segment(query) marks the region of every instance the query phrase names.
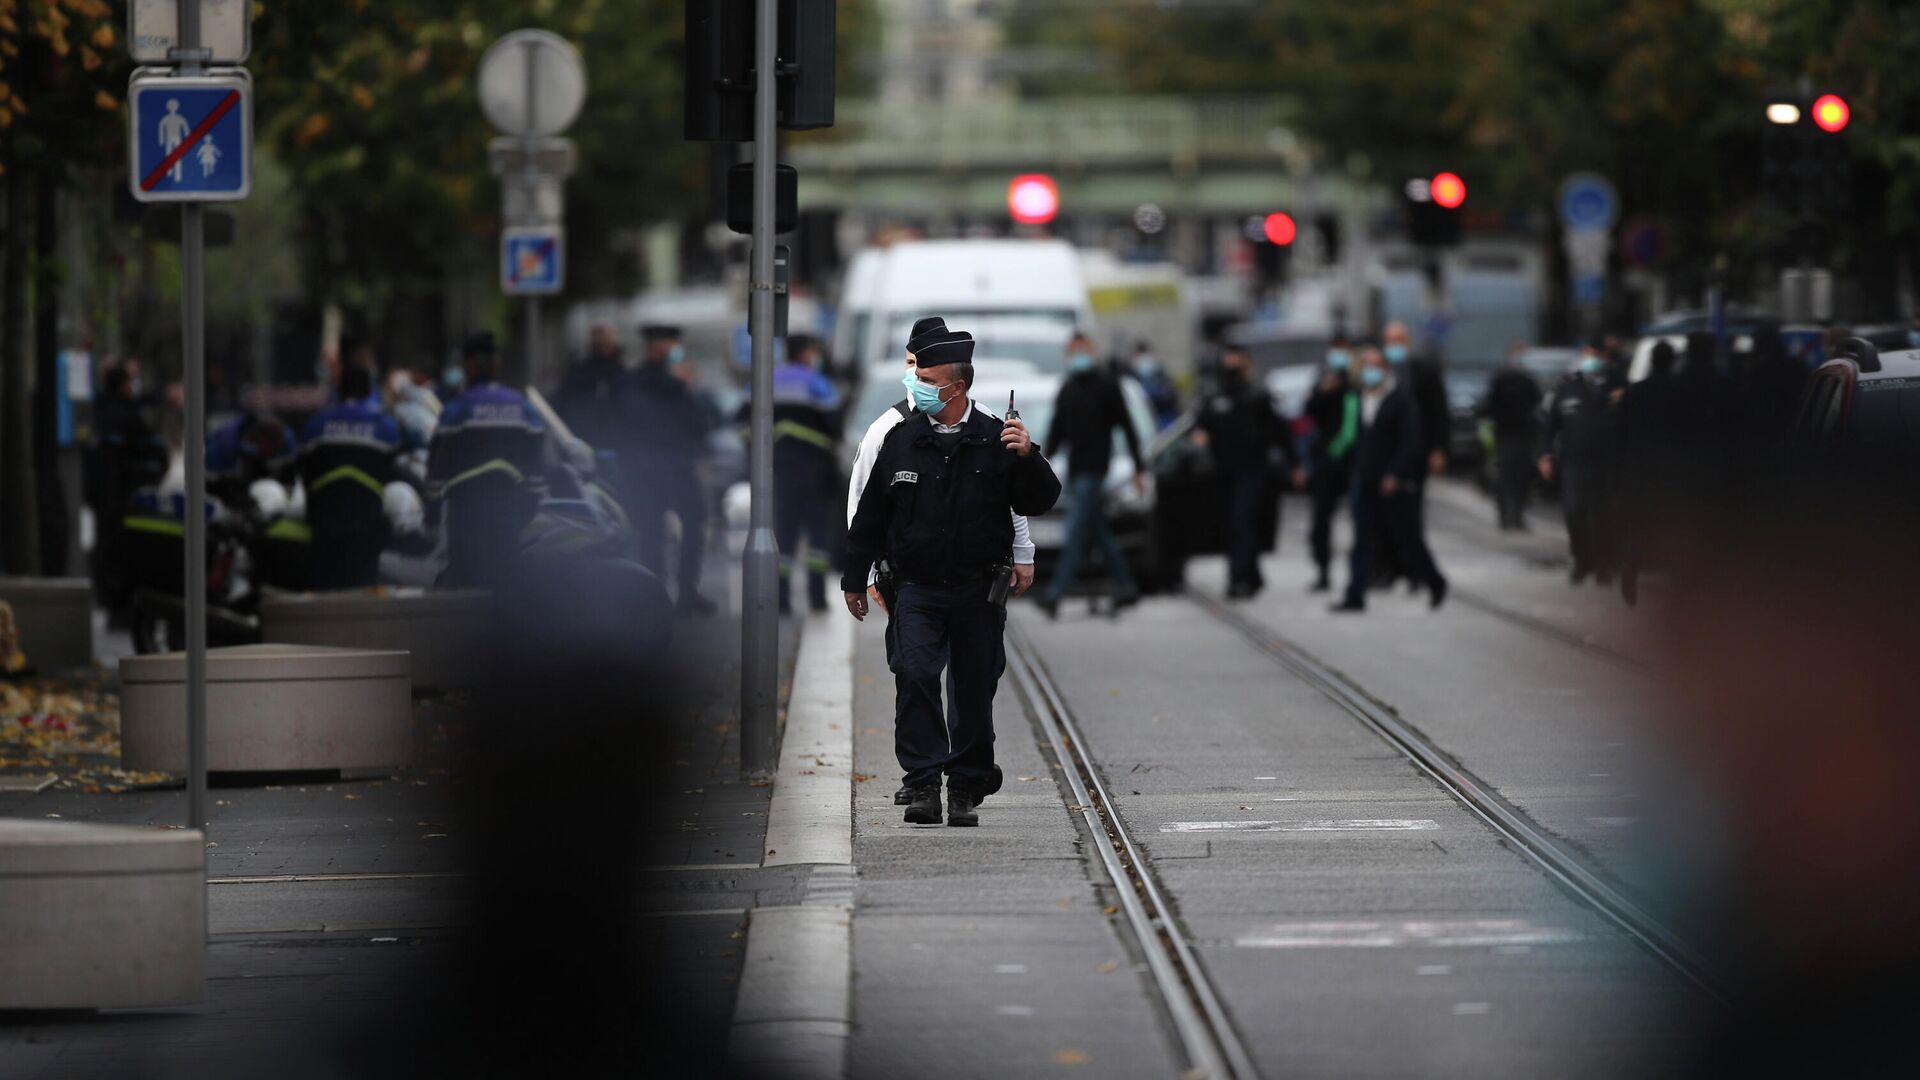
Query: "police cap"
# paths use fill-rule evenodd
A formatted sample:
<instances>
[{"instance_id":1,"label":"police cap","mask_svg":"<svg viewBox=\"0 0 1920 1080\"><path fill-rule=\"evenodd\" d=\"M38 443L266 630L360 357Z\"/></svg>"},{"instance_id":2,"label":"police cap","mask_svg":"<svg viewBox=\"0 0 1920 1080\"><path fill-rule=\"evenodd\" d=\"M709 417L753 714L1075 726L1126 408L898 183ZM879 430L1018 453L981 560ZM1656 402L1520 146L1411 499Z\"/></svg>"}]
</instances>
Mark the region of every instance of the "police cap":
<instances>
[{"instance_id":1,"label":"police cap","mask_svg":"<svg viewBox=\"0 0 1920 1080\"><path fill-rule=\"evenodd\" d=\"M905 350L918 356L924 346L934 343L939 337L947 334L947 327L942 317L927 317L916 321L912 328Z\"/></svg>"},{"instance_id":2,"label":"police cap","mask_svg":"<svg viewBox=\"0 0 1920 1080\"><path fill-rule=\"evenodd\" d=\"M941 331L915 351L917 366L925 368L957 363L971 363L976 343L969 333L962 331Z\"/></svg>"}]
</instances>

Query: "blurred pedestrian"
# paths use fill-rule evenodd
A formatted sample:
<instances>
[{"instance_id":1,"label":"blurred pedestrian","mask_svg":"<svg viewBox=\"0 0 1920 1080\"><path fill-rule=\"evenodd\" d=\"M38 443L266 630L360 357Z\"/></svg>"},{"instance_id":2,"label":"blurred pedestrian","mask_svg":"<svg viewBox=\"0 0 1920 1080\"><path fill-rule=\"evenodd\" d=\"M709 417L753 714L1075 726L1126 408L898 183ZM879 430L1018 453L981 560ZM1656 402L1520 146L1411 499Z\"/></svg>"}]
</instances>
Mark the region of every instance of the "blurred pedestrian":
<instances>
[{"instance_id":1,"label":"blurred pedestrian","mask_svg":"<svg viewBox=\"0 0 1920 1080\"><path fill-rule=\"evenodd\" d=\"M611 327L601 322L590 327L587 351L569 366L554 396L553 405L572 433L597 451L620 451L619 443L624 432L620 396L626 374L619 344Z\"/></svg>"},{"instance_id":2,"label":"blurred pedestrian","mask_svg":"<svg viewBox=\"0 0 1920 1080\"><path fill-rule=\"evenodd\" d=\"M1403 322L1392 321L1383 328L1381 350L1395 381L1410 390L1424 442L1420 463L1420 480L1445 475L1451 416L1439 362L1431 356L1415 356L1409 329ZM1392 535L1384 534L1378 538L1380 546L1378 587L1388 587L1405 575L1411 588L1418 589L1422 584L1405 563ZM1424 535L1424 509L1426 485L1423 481L1414 491L1410 506Z\"/></svg>"},{"instance_id":3,"label":"blurred pedestrian","mask_svg":"<svg viewBox=\"0 0 1920 1080\"><path fill-rule=\"evenodd\" d=\"M1545 451L1539 459L1539 473L1547 480L1558 479L1573 564L1570 575L1571 583L1579 585L1591 574L1600 585L1610 584L1613 570L1611 496L1614 417L1607 364L1597 345L1583 348L1577 370L1557 386L1548 410Z\"/></svg>"},{"instance_id":4,"label":"blurred pedestrian","mask_svg":"<svg viewBox=\"0 0 1920 1080\"><path fill-rule=\"evenodd\" d=\"M378 582L379 557L390 535L386 511L386 485L393 480L395 460L402 446L399 424L372 403L372 374L363 367L351 365L342 368L335 403L314 414L305 425L300 451L300 473L306 489L306 519L311 532L312 583L315 589L365 588Z\"/></svg>"},{"instance_id":5,"label":"blurred pedestrian","mask_svg":"<svg viewBox=\"0 0 1920 1080\"><path fill-rule=\"evenodd\" d=\"M1679 499L1684 471L1699 464L1688 460L1686 430L1691 421L1687 391L1675 373L1677 352L1669 342L1659 341L1652 347L1648 377L1626 389L1619 408L1616 438L1618 449L1616 553L1623 596L1629 604L1637 603L1640 572L1669 563L1665 536L1683 506Z\"/></svg>"},{"instance_id":6,"label":"blurred pedestrian","mask_svg":"<svg viewBox=\"0 0 1920 1080\"><path fill-rule=\"evenodd\" d=\"M1144 338L1135 342L1128 370L1144 391L1154 414L1156 430L1165 430L1178 418L1180 411L1179 391L1152 350L1151 343Z\"/></svg>"},{"instance_id":7,"label":"blurred pedestrian","mask_svg":"<svg viewBox=\"0 0 1920 1080\"><path fill-rule=\"evenodd\" d=\"M1500 529L1527 531L1526 508L1536 468L1539 413L1544 392L1519 360L1524 346L1516 345L1509 353L1507 361L1490 381L1486 409L1494 434L1495 477Z\"/></svg>"},{"instance_id":8,"label":"blurred pedestrian","mask_svg":"<svg viewBox=\"0 0 1920 1080\"><path fill-rule=\"evenodd\" d=\"M718 608L699 591L706 535L707 497L697 469L714 424L709 405L692 391L694 378L678 326L651 323L640 328L646 349L639 367L630 374L622 401L622 423L629 436L630 460L622 470L641 562L665 580L667 576L665 515L672 512L680 522L681 534L677 558L678 608L683 612L707 616Z\"/></svg>"},{"instance_id":9,"label":"blurred pedestrian","mask_svg":"<svg viewBox=\"0 0 1920 1080\"><path fill-rule=\"evenodd\" d=\"M1304 476L1296 475L1295 485L1304 487L1311 499L1310 551L1317 573L1310 591L1318 593L1331 590L1332 521L1340 505L1349 499L1352 457L1359 430L1360 400L1352 382L1353 358L1351 343L1341 334L1334 339L1303 411L1312 423L1305 458Z\"/></svg>"},{"instance_id":10,"label":"blurred pedestrian","mask_svg":"<svg viewBox=\"0 0 1920 1080\"><path fill-rule=\"evenodd\" d=\"M868 427L857 449L850 471L847 502L847 522L850 527L872 473L876 459L889 431L917 412L911 387L916 383L917 349L931 345L947 333L946 323L939 316L919 319L910 330L904 353L906 370L902 382L909 394L883 411ZM883 637L890 669L896 661L895 620L896 583L886 551L881 551L868 571L868 597L888 618ZM1015 597L1025 594L1034 582L1035 547L1031 538L1029 521L1016 511L1009 516L1014 533L1012 548L1013 576L1010 592ZM948 726L959 726L955 692L949 667L947 687ZM912 789L904 783L895 793L895 804L904 806L912 800ZM996 765L984 793L989 796L999 790L1002 775ZM973 407L993 415L977 403Z\"/></svg>"},{"instance_id":11,"label":"blurred pedestrian","mask_svg":"<svg viewBox=\"0 0 1920 1080\"><path fill-rule=\"evenodd\" d=\"M442 503L442 526L448 564L442 580L448 585L492 587L504 582L510 573L523 530L543 497L547 428L522 392L499 384L497 348L492 333L482 332L470 336L463 345L463 384L469 388L446 404L430 445L428 475L431 491Z\"/></svg>"},{"instance_id":12,"label":"blurred pedestrian","mask_svg":"<svg viewBox=\"0 0 1920 1080\"><path fill-rule=\"evenodd\" d=\"M1229 599L1249 599L1265 586L1258 558L1273 534L1265 526L1267 505L1277 503L1273 489L1275 472L1287 475L1295 461L1289 432L1270 393L1254 378L1251 357L1244 346L1229 344L1223 349L1217 389L1202 403L1193 441L1209 449L1226 495L1229 566Z\"/></svg>"},{"instance_id":13,"label":"blurred pedestrian","mask_svg":"<svg viewBox=\"0 0 1920 1080\"><path fill-rule=\"evenodd\" d=\"M1430 553L1417 507L1418 488L1425 482L1426 439L1412 389L1400 383L1397 371L1378 348L1367 347L1361 354L1360 430L1355 447L1351 496L1354 538L1345 598L1330 609L1338 613L1364 612L1382 536L1395 546L1405 575L1428 592L1432 609L1442 606L1449 586Z\"/></svg>"},{"instance_id":14,"label":"blurred pedestrian","mask_svg":"<svg viewBox=\"0 0 1920 1080\"><path fill-rule=\"evenodd\" d=\"M1065 544L1051 581L1037 602L1050 618L1056 617L1060 600L1074 585L1082 563L1096 546L1103 554L1115 613L1138 602L1140 593L1106 516L1105 483L1111 465L1114 430L1122 432L1134 465L1131 482L1137 491L1146 491L1147 473L1140 438L1129 413L1120 383L1098 364L1090 337L1077 331L1066 345L1068 376L1058 391L1044 451L1049 459L1067 449L1067 490L1071 498Z\"/></svg>"},{"instance_id":15,"label":"blurred pedestrian","mask_svg":"<svg viewBox=\"0 0 1920 1080\"><path fill-rule=\"evenodd\" d=\"M850 614L865 619L868 574L881 554L887 556L897 580L893 668L896 678L896 753L912 796L904 815L908 823L935 824L940 821L941 778L946 776L948 826L978 825L977 806L995 780L992 703L1004 665L1005 601L1013 575L1013 513L1040 514L1051 508L1060 493L1060 483L1019 420L1000 421L974 406L968 396L973 380L973 339L967 333L937 330L915 339L917 363L911 390L918 412L887 432L871 469L878 482L865 486L848 533L842 589ZM950 665L954 709L942 710L941 680Z\"/></svg>"},{"instance_id":16,"label":"blurred pedestrian","mask_svg":"<svg viewBox=\"0 0 1920 1080\"><path fill-rule=\"evenodd\" d=\"M816 612L827 609L827 578L834 539L832 517L838 479L837 447L840 437L843 404L838 389L820 369L823 350L818 338L794 334L786 339L785 360L775 366L773 381L774 441L774 529L779 551L779 608L783 614L791 611L791 580L803 537L807 548L805 563L809 608ZM743 421L751 405L750 400L741 407Z\"/></svg>"},{"instance_id":17,"label":"blurred pedestrian","mask_svg":"<svg viewBox=\"0 0 1920 1080\"><path fill-rule=\"evenodd\" d=\"M87 488L96 530L92 567L95 594L114 622L119 624L131 603L134 582L128 571L124 522L128 501L137 490L158 484L169 468L169 448L150 422L141 379L141 362L131 356L107 369L102 380L102 393L95 409L94 440L90 449Z\"/></svg>"}]
</instances>

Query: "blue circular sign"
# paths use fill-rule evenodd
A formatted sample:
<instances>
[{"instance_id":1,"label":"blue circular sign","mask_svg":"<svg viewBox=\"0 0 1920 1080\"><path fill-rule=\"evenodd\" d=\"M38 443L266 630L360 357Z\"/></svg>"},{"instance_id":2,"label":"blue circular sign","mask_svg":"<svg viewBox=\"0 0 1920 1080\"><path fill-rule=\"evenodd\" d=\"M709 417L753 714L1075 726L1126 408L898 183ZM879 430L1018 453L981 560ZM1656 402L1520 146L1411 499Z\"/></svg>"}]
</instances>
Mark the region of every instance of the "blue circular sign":
<instances>
[{"instance_id":1,"label":"blue circular sign","mask_svg":"<svg viewBox=\"0 0 1920 1080\"><path fill-rule=\"evenodd\" d=\"M1605 230L1612 226L1618 215L1618 199L1614 188L1606 178L1595 173L1584 172L1570 175L1562 183L1559 190L1558 209L1563 225L1572 230Z\"/></svg>"}]
</instances>

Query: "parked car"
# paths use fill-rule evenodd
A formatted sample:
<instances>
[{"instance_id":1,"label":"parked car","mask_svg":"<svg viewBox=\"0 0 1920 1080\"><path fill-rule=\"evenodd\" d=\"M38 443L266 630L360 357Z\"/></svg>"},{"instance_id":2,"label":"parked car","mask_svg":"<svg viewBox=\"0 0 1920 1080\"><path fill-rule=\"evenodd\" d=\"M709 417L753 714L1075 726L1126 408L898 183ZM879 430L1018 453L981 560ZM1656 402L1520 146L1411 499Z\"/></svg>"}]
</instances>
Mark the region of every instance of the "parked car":
<instances>
[{"instance_id":1,"label":"parked car","mask_svg":"<svg viewBox=\"0 0 1920 1080\"><path fill-rule=\"evenodd\" d=\"M1838 350L1839 354L1816 370L1806 386L1796 418L1795 441L1806 447L1830 446L1864 450L1874 454L1920 461L1920 348L1881 352L1868 340L1856 337L1848 339Z\"/></svg>"}]
</instances>

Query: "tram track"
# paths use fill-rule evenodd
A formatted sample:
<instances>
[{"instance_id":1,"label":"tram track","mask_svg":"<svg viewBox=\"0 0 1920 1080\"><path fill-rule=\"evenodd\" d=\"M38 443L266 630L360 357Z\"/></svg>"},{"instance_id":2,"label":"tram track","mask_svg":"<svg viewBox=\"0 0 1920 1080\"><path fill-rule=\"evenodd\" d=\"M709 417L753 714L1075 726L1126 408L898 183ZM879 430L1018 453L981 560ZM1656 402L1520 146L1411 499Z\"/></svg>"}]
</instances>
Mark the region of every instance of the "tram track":
<instances>
[{"instance_id":1,"label":"tram track","mask_svg":"<svg viewBox=\"0 0 1920 1080\"><path fill-rule=\"evenodd\" d=\"M1233 609L1216 597L1189 590L1185 594L1194 604L1322 694L1394 748L1571 895L1600 914L1715 1001L1725 1002L1725 995L1704 959L1682 938L1598 870L1583 855L1498 794L1494 788L1351 679L1271 629Z\"/></svg>"},{"instance_id":2,"label":"tram track","mask_svg":"<svg viewBox=\"0 0 1920 1080\"><path fill-rule=\"evenodd\" d=\"M1069 810L1080 815L1094 839L1093 845L1116 892L1121 922L1145 959L1150 978L1171 1023L1191 1077L1250 1080L1259 1072L1180 926L1177 916L1145 855L1131 837L1095 764L1079 725L1058 686L1030 640L1016 626L1008 626L1009 666L1037 724L1043 745L1058 761L1073 802Z\"/></svg>"}]
</instances>

